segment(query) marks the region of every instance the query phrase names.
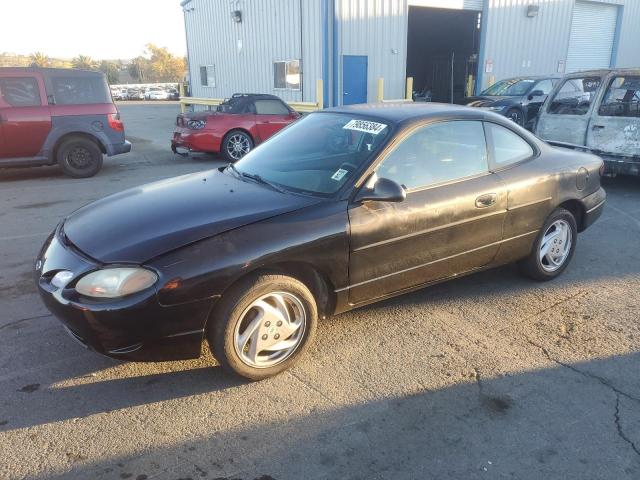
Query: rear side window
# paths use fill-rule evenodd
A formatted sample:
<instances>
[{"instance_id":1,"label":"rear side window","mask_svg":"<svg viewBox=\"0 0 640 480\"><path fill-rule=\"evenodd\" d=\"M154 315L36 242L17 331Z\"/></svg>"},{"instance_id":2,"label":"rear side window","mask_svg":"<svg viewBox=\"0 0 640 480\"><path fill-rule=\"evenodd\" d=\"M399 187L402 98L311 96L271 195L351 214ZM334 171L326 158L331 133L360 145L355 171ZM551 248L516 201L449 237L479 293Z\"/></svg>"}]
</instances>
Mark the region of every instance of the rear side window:
<instances>
[{"instance_id":1,"label":"rear side window","mask_svg":"<svg viewBox=\"0 0 640 480\"><path fill-rule=\"evenodd\" d=\"M609 86L601 103L598 113L601 116L628 117L640 118L640 77L618 77L614 78Z\"/></svg>"},{"instance_id":2,"label":"rear side window","mask_svg":"<svg viewBox=\"0 0 640 480\"><path fill-rule=\"evenodd\" d=\"M553 114L576 115L583 115L587 113L601 83L601 78L597 77L586 77L582 78L574 78L565 80L563 84L551 101L548 108L548 113Z\"/></svg>"},{"instance_id":3,"label":"rear side window","mask_svg":"<svg viewBox=\"0 0 640 480\"><path fill-rule=\"evenodd\" d=\"M532 147L523 139L520 136L504 127L491 123L485 123L491 137L493 145L493 160L496 168L500 168L514 164L531 157L534 153Z\"/></svg>"},{"instance_id":4,"label":"rear side window","mask_svg":"<svg viewBox=\"0 0 640 480\"><path fill-rule=\"evenodd\" d=\"M37 80L32 77L5 77L0 79L0 95L5 102L12 106L16 107L41 106L41 99Z\"/></svg>"},{"instance_id":5,"label":"rear side window","mask_svg":"<svg viewBox=\"0 0 640 480\"><path fill-rule=\"evenodd\" d=\"M277 115L285 115L289 114L289 110L282 102L277 100L266 99L264 100L255 100L254 102L256 114Z\"/></svg>"},{"instance_id":6,"label":"rear side window","mask_svg":"<svg viewBox=\"0 0 640 480\"><path fill-rule=\"evenodd\" d=\"M111 103L111 97L105 79L100 76L75 76L53 76L50 78L53 91L52 93L56 104L61 105L88 104Z\"/></svg>"}]
</instances>

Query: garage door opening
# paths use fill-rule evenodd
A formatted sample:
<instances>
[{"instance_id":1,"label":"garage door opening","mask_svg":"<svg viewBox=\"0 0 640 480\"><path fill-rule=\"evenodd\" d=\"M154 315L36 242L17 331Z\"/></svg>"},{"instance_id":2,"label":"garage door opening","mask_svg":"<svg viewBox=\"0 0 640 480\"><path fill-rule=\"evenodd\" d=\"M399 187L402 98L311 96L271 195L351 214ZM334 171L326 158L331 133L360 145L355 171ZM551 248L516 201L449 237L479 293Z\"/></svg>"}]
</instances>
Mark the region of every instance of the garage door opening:
<instances>
[{"instance_id":1,"label":"garage door opening","mask_svg":"<svg viewBox=\"0 0 640 480\"><path fill-rule=\"evenodd\" d=\"M472 10L457 10L414 6L410 6L408 20L407 57L407 77L414 77L414 90L417 94L415 99L438 102L455 102L472 93L475 86L480 38L480 12Z\"/></svg>"}]
</instances>

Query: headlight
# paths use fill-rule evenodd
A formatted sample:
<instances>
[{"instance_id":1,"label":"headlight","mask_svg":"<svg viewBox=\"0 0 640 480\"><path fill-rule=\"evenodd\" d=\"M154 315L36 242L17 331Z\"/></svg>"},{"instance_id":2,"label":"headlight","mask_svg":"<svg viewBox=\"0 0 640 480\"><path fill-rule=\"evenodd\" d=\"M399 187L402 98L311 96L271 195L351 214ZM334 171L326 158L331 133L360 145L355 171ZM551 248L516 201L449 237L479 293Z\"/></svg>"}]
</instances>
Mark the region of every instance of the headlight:
<instances>
[{"instance_id":1,"label":"headlight","mask_svg":"<svg viewBox=\"0 0 640 480\"><path fill-rule=\"evenodd\" d=\"M487 107L488 110L493 111L501 111L506 107L502 106L495 106L493 107Z\"/></svg>"},{"instance_id":2,"label":"headlight","mask_svg":"<svg viewBox=\"0 0 640 480\"><path fill-rule=\"evenodd\" d=\"M188 124L188 128L196 130L202 129L206 126L206 121L202 120L189 120L187 126Z\"/></svg>"},{"instance_id":3,"label":"headlight","mask_svg":"<svg viewBox=\"0 0 640 480\"><path fill-rule=\"evenodd\" d=\"M109 268L93 272L81 278L77 283L75 288L80 294L91 297L102 298L114 298L123 297L143 290L152 286L158 279L157 275L153 272L149 270L141 268Z\"/></svg>"}]
</instances>

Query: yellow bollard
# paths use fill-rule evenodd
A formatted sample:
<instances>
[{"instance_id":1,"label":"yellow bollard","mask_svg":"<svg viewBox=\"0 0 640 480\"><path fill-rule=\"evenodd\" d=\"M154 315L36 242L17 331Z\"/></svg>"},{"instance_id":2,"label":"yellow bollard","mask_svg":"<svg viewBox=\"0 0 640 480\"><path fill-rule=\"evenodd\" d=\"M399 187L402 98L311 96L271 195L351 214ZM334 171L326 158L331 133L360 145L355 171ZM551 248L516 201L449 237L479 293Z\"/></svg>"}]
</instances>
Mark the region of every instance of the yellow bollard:
<instances>
[{"instance_id":1,"label":"yellow bollard","mask_svg":"<svg viewBox=\"0 0 640 480\"><path fill-rule=\"evenodd\" d=\"M407 77L406 82L406 92L405 99L408 100L413 100L413 88L414 78L412 77Z\"/></svg>"},{"instance_id":2,"label":"yellow bollard","mask_svg":"<svg viewBox=\"0 0 640 480\"><path fill-rule=\"evenodd\" d=\"M382 103L384 99L384 78L379 78L378 80L377 101L378 103Z\"/></svg>"},{"instance_id":3,"label":"yellow bollard","mask_svg":"<svg viewBox=\"0 0 640 480\"><path fill-rule=\"evenodd\" d=\"M321 110L325 107L323 103L324 97L323 80L321 79L317 79L316 86L316 101L318 109Z\"/></svg>"},{"instance_id":4,"label":"yellow bollard","mask_svg":"<svg viewBox=\"0 0 640 480\"><path fill-rule=\"evenodd\" d=\"M185 92L184 89L184 85L183 83L179 83L179 92L180 100L182 100L184 96ZM181 112L184 113L186 112L186 106L185 104L181 102L180 104Z\"/></svg>"}]
</instances>

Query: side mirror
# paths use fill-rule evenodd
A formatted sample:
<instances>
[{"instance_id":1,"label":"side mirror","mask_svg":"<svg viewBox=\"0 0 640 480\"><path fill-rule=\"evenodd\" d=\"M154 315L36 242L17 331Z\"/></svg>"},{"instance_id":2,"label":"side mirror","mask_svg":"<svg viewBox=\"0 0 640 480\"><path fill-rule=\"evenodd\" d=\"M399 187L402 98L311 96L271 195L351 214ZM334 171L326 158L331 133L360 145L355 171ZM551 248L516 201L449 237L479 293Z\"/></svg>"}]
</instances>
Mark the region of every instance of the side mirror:
<instances>
[{"instance_id":1,"label":"side mirror","mask_svg":"<svg viewBox=\"0 0 640 480\"><path fill-rule=\"evenodd\" d=\"M536 97L545 96L545 93L541 90L534 90L529 94L528 99L531 100Z\"/></svg>"},{"instance_id":2,"label":"side mirror","mask_svg":"<svg viewBox=\"0 0 640 480\"><path fill-rule=\"evenodd\" d=\"M394 181L386 178L378 178L375 183L372 189L364 185L355 197L355 202L370 201L397 202L403 202L406 198L406 193L403 187Z\"/></svg>"}]
</instances>

